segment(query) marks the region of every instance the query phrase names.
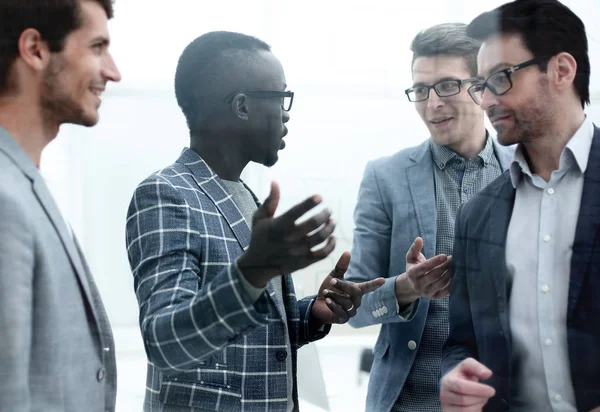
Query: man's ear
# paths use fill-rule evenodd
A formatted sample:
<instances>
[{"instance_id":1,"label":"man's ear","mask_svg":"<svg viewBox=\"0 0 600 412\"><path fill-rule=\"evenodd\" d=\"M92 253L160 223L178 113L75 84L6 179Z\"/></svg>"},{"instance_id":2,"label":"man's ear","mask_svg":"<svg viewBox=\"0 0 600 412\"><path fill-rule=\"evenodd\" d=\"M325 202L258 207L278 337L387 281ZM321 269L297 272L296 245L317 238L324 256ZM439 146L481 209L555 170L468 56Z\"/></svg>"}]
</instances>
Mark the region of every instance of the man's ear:
<instances>
[{"instance_id":1,"label":"man's ear","mask_svg":"<svg viewBox=\"0 0 600 412\"><path fill-rule=\"evenodd\" d=\"M555 56L549 63L549 69L553 83L557 89L562 90L570 89L574 82L577 71L577 63L574 57L570 53L562 52Z\"/></svg>"},{"instance_id":2,"label":"man's ear","mask_svg":"<svg viewBox=\"0 0 600 412\"><path fill-rule=\"evenodd\" d=\"M239 92L234 98L231 105L234 115L238 118L242 120L248 120L249 116L248 97L244 94Z\"/></svg>"},{"instance_id":3,"label":"man's ear","mask_svg":"<svg viewBox=\"0 0 600 412\"><path fill-rule=\"evenodd\" d=\"M42 71L49 63L51 58L51 54L46 41L42 39L41 34L36 29L28 28L22 32L19 38L18 43L19 56L24 63L33 70L38 71Z\"/></svg>"}]
</instances>

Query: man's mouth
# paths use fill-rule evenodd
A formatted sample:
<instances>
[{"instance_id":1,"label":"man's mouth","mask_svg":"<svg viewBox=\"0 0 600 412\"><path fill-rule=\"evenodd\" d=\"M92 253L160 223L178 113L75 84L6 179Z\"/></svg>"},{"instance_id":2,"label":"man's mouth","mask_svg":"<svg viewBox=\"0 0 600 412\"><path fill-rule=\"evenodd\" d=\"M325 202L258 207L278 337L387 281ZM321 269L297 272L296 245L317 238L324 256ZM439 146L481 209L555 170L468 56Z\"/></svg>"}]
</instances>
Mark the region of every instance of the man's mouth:
<instances>
[{"instance_id":1,"label":"man's mouth","mask_svg":"<svg viewBox=\"0 0 600 412\"><path fill-rule=\"evenodd\" d=\"M453 117L447 117L449 118L443 118L429 120L431 121L429 122L437 126L438 125L443 125L453 119Z\"/></svg>"}]
</instances>

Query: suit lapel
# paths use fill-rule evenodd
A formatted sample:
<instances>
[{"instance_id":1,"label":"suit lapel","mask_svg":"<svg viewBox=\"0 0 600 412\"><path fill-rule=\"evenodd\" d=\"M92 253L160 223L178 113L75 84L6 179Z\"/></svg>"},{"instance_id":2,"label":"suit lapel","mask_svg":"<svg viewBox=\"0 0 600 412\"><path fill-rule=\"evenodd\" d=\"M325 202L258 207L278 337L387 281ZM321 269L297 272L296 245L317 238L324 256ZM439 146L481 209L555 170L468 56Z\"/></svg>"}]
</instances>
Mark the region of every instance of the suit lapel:
<instances>
[{"instance_id":1,"label":"suit lapel","mask_svg":"<svg viewBox=\"0 0 600 412\"><path fill-rule=\"evenodd\" d=\"M417 220L418 227L420 235L424 240L423 253L427 258L434 257L436 249L436 236L437 216L435 196L434 167L429 148L429 140L417 147L411 157L414 163L406 168L406 174L409 188Z\"/></svg>"},{"instance_id":2,"label":"suit lapel","mask_svg":"<svg viewBox=\"0 0 600 412\"><path fill-rule=\"evenodd\" d=\"M219 178L199 155L187 147L183 151L177 162L185 165L192 173L200 190L208 196L225 219L231 228L242 249L246 250L249 244L251 232L249 227L237 206Z\"/></svg>"},{"instance_id":3,"label":"suit lapel","mask_svg":"<svg viewBox=\"0 0 600 412\"><path fill-rule=\"evenodd\" d=\"M196 179L199 189L203 191L211 200L229 225L243 250L248 248L251 236L251 230L232 198L222 183L220 178L210 168L199 155L191 150L186 148L183 152L178 162L186 165L190 170ZM274 288L271 283L267 283L267 292L274 302L283 319L285 319L285 314L276 302L272 296L275 292ZM253 192L244 184L250 191L258 206L260 203ZM285 294L283 287L281 292Z\"/></svg>"},{"instance_id":4,"label":"suit lapel","mask_svg":"<svg viewBox=\"0 0 600 412\"><path fill-rule=\"evenodd\" d=\"M509 174L505 173L501 178L505 180L502 184L498 185L498 190L496 194L496 201L487 204L488 212L483 219L489 221L489 267L482 268L483 272L489 271L495 287L498 300L498 308L501 315L501 321L506 336L510 336L510 329L508 321L508 304L510 285L506 268L506 241L509 224L511 219L514 202L515 190L510 180Z\"/></svg>"},{"instance_id":5,"label":"suit lapel","mask_svg":"<svg viewBox=\"0 0 600 412\"><path fill-rule=\"evenodd\" d=\"M590 151L588 163L584 178L584 182L572 254L567 318L571 319L583 286L588 265L594 250L594 242L600 229L600 129L594 126L594 134Z\"/></svg>"}]
</instances>

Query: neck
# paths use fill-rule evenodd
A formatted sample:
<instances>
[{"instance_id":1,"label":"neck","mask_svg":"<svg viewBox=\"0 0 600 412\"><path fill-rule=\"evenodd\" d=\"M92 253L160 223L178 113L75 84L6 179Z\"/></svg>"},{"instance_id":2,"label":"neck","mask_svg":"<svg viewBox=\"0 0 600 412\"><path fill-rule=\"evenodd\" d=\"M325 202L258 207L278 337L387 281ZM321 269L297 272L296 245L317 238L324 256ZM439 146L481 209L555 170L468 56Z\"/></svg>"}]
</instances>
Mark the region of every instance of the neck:
<instances>
[{"instance_id":1,"label":"neck","mask_svg":"<svg viewBox=\"0 0 600 412\"><path fill-rule=\"evenodd\" d=\"M222 135L218 135L220 136L203 134L202 136L192 138L191 145L191 149L199 155L220 178L232 181L238 181L243 170L249 162L242 154L240 150L232 150L232 148L240 147L228 139L224 139Z\"/></svg>"},{"instance_id":2,"label":"neck","mask_svg":"<svg viewBox=\"0 0 600 412\"><path fill-rule=\"evenodd\" d=\"M59 124L51 122L45 120L42 111L37 103L20 96L8 96L0 98L0 124L16 141L23 149L36 166L39 168L43 149L55 138L59 130Z\"/></svg>"},{"instance_id":3,"label":"neck","mask_svg":"<svg viewBox=\"0 0 600 412\"><path fill-rule=\"evenodd\" d=\"M481 125L468 133L470 134L456 143L448 145L449 148L463 158L468 159L475 157L482 151L485 146L487 140L487 136L484 124L481 121Z\"/></svg>"},{"instance_id":4,"label":"neck","mask_svg":"<svg viewBox=\"0 0 600 412\"><path fill-rule=\"evenodd\" d=\"M569 141L580 127L585 119L585 115L582 108L579 106L570 110L567 108L561 108L557 110L551 124L543 131L541 135L527 142L523 142L523 148L526 153L529 166L532 172L543 178L547 183L550 179L552 172L559 169L560 165L560 156Z\"/></svg>"}]
</instances>

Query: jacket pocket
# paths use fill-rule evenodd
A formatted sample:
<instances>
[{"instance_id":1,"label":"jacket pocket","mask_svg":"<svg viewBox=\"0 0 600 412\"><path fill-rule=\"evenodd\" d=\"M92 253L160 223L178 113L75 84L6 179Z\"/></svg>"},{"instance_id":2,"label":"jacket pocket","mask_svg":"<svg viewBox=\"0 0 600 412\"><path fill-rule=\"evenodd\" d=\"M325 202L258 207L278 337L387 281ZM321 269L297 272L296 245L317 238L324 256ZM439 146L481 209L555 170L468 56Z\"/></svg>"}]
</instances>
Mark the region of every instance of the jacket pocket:
<instances>
[{"instance_id":1,"label":"jacket pocket","mask_svg":"<svg viewBox=\"0 0 600 412\"><path fill-rule=\"evenodd\" d=\"M183 381L176 378L175 379L164 381L161 385L159 398L161 403L165 405L172 405L196 408L203 410L210 410L237 411L241 409L241 393L240 389L229 385L204 381L195 381L197 382Z\"/></svg>"}]
</instances>

